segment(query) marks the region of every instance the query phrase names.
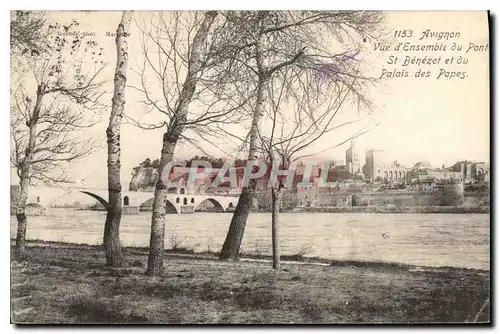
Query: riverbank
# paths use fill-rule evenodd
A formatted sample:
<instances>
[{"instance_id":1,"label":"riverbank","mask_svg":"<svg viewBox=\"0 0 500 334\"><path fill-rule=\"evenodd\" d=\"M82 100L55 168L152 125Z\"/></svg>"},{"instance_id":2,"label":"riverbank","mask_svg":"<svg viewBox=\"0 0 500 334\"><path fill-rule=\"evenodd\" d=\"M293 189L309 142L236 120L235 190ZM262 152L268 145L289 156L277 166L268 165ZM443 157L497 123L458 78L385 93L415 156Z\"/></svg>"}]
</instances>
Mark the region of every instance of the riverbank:
<instances>
[{"instance_id":1,"label":"riverbank","mask_svg":"<svg viewBox=\"0 0 500 334\"><path fill-rule=\"evenodd\" d=\"M35 203L30 203L26 205L26 215L29 216L42 216L46 214L47 213L47 209L40 205ZM10 215L16 215L16 208L11 206L10 211Z\"/></svg>"},{"instance_id":2,"label":"riverbank","mask_svg":"<svg viewBox=\"0 0 500 334\"><path fill-rule=\"evenodd\" d=\"M291 323L388 323L489 322L489 271L452 268L434 268L403 265L334 261L327 265L319 265L285 262L281 272L275 274L268 261L221 262L210 256L194 256L166 253L165 274L157 279L144 276L148 253L142 248L124 248L126 263L121 269L106 269L104 254L100 246L54 243L28 242L26 262L11 261L12 322L17 323Z\"/></svg>"},{"instance_id":3,"label":"riverbank","mask_svg":"<svg viewBox=\"0 0 500 334\"><path fill-rule=\"evenodd\" d=\"M321 207L297 208L292 210L284 211L285 212L296 212L319 213L432 213L455 214L481 213L486 214L490 213L490 207L488 206L471 207L453 206L346 206L344 207Z\"/></svg>"}]
</instances>

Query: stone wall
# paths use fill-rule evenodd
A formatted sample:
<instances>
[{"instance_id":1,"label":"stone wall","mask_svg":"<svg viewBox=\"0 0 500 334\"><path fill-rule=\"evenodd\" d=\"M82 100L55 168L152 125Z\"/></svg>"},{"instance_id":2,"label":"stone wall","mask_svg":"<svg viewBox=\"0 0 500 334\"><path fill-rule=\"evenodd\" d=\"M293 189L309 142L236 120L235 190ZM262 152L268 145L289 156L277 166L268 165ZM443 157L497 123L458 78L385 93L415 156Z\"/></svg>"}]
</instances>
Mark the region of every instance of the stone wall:
<instances>
[{"instance_id":1,"label":"stone wall","mask_svg":"<svg viewBox=\"0 0 500 334\"><path fill-rule=\"evenodd\" d=\"M299 205L299 200L296 194L290 191L284 191L282 195L281 209L286 210L291 210ZM259 210L271 210L271 195L270 191L260 192L256 193L255 203Z\"/></svg>"},{"instance_id":2,"label":"stone wall","mask_svg":"<svg viewBox=\"0 0 500 334\"><path fill-rule=\"evenodd\" d=\"M443 201L445 206L463 206L464 204L464 187L462 182L454 184L455 183L448 184L444 184L443 189Z\"/></svg>"},{"instance_id":3,"label":"stone wall","mask_svg":"<svg viewBox=\"0 0 500 334\"><path fill-rule=\"evenodd\" d=\"M490 206L490 193L488 192L465 192L464 195L464 207L469 207Z\"/></svg>"},{"instance_id":4,"label":"stone wall","mask_svg":"<svg viewBox=\"0 0 500 334\"><path fill-rule=\"evenodd\" d=\"M339 193L341 194L318 194L318 195L315 201L315 205L320 207L329 206L343 207L344 206L351 206L352 204L352 197L356 195L348 194L343 194Z\"/></svg>"},{"instance_id":5,"label":"stone wall","mask_svg":"<svg viewBox=\"0 0 500 334\"><path fill-rule=\"evenodd\" d=\"M345 193L317 194L315 202L315 207L363 206L465 206L469 207L490 206L490 197L488 192L476 192L464 193L463 190L453 188L445 191L437 192L405 192L395 193L385 192L363 193L349 194Z\"/></svg>"},{"instance_id":6,"label":"stone wall","mask_svg":"<svg viewBox=\"0 0 500 334\"><path fill-rule=\"evenodd\" d=\"M426 192L410 193L389 193L381 192L379 193L368 193L346 194L319 194L316 202L317 206L386 206L390 205L399 206L438 206L443 205L443 197L441 193L430 193Z\"/></svg>"},{"instance_id":7,"label":"stone wall","mask_svg":"<svg viewBox=\"0 0 500 334\"><path fill-rule=\"evenodd\" d=\"M488 192L463 192L463 188L457 190L455 185L449 185L449 189L433 192L423 191L375 192L341 192L308 194L306 201L303 193L298 195L290 192L284 192L282 208L305 207L310 206L319 208L324 207L376 206L396 206L401 207L405 206L409 207L426 206L456 206L477 207L490 205L490 198ZM270 208L270 194L266 192L257 195L260 208L264 210Z\"/></svg>"}]
</instances>

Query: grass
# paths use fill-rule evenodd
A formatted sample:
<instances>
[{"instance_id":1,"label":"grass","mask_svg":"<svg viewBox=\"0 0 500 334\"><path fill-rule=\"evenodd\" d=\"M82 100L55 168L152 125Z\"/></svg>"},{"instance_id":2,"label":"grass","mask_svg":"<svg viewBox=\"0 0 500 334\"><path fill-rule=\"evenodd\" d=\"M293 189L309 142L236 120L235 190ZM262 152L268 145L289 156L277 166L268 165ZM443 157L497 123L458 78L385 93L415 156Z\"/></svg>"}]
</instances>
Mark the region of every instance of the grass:
<instances>
[{"instance_id":1,"label":"grass","mask_svg":"<svg viewBox=\"0 0 500 334\"><path fill-rule=\"evenodd\" d=\"M281 272L275 273L268 262L221 262L216 260L166 254L164 276L153 278L144 275L148 255L135 249L125 248L126 265L122 268L106 268L104 254L99 246L80 246L72 244L65 247L29 246L27 260L22 262L11 261L11 320L15 323L158 323L166 324L209 323L425 323L489 321L489 304L483 308L490 295L489 271L471 270L452 268L422 268L405 265L346 261L336 261L327 266L285 263Z\"/></svg>"}]
</instances>

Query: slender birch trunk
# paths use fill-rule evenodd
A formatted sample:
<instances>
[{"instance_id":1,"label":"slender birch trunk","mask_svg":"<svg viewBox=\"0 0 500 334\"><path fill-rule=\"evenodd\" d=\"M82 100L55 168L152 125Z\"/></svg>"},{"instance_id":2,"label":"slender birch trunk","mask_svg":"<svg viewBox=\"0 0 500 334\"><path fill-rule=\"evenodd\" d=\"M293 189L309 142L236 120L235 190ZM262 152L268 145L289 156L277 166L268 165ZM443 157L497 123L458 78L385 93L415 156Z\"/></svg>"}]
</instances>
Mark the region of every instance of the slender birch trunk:
<instances>
[{"instance_id":1,"label":"slender birch trunk","mask_svg":"<svg viewBox=\"0 0 500 334\"><path fill-rule=\"evenodd\" d=\"M151 276L161 275L163 271L164 244L165 232L165 210L167 191L168 171L164 170L167 164L172 161L175 148L181 136L184 129L184 125L187 119L189 105L195 92L198 76L202 66L202 62L200 61L202 49L207 39L210 28L214 21L217 15L217 11L208 11L205 15L204 19L194 38L188 62L188 71L180 94L177 108L173 118L171 119L167 132L164 134L160 162L158 169L158 179L156 183L151 223L150 246L149 250L147 274Z\"/></svg>"},{"instance_id":2,"label":"slender birch trunk","mask_svg":"<svg viewBox=\"0 0 500 334\"><path fill-rule=\"evenodd\" d=\"M151 276L156 276L162 274L163 270L163 260L165 224L165 218L167 190L167 185L168 171L165 171L165 175L162 175L167 164L172 161L176 145L178 141L168 136L168 133L165 133L163 139L163 143L160 162L158 169L158 179L155 188L154 200L152 209L153 213L152 214L149 251L148 260L147 274Z\"/></svg>"},{"instance_id":3,"label":"slender birch trunk","mask_svg":"<svg viewBox=\"0 0 500 334\"><path fill-rule=\"evenodd\" d=\"M280 201L281 201L281 189L273 186L271 190L272 204L272 239L273 261L273 267L276 271L280 271L280 251L279 230L280 232L279 225Z\"/></svg>"},{"instance_id":4,"label":"slender birch trunk","mask_svg":"<svg viewBox=\"0 0 500 334\"><path fill-rule=\"evenodd\" d=\"M21 172L20 185L20 192L16 210L16 216L18 224L17 230L16 241L16 255L18 259L23 259L25 256L25 245L27 225L26 208L28 194L29 178L29 172L26 172L24 167Z\"/></svg>"},{"instance_id":5,"label":"slender birch trunk","mask_svg":"<svg viewBox=\"0 0 500 334\"><path fill-rule=\"evenodd\" d=\"M236 207L230 225L228 232L219 257L222 260L230 259L231 260L238 260L240 248L242 242L247 220L252 207L255 196L255 183L250 182L247 187L243 187ZM250 136L248 160L254 160L257 156L259 126L263 115L263 106L265 98L265 86L268 79L268 75L261 75L258 81L256 103L254 110L253 118L250 131Z\"/></svg>"},{"instance_id":6,"label":"slender birch trunk","mask_svg":"<svg viewBox=\"0 0 500 334\"><path fill-rule=\"evenodd\" d=\"M104 231L103 242L106 255L106 262L107 266L118 267L122 265L123 257L120 240L119 233L122 211L121 185L120 170L120 130L125 102L125 96L126 76L128 61L128 48L127 37L129 34L130 25L132 17L132 12L128 11L124 11L120 22L118 26L115 40L117 51L117 58L114 81L114 92L112 100L112 108L108 127L106 131L108 148L108 205Z\"/></svg>"},{"instance_id":7,"label":"slender birch trunk","mask_svg":"<svg viewBox=\"0 0 500 334\"><path fill-rule=\"evenodd\" d=\"M16 255L19 260L25 258L25 248L27 224L26 207L28 195L31 166L33 159L36 141L36 136L37 134L36 129L42 105L45 87L44 84L40 84L37 89L37 96L33 112L29 121L26 125L29 127L29 134L28 143L25 154L25 157L22 163L20 175L20 192L16 209L16 216L18 224L16 238Z\"/></svg>"}]
</instances>

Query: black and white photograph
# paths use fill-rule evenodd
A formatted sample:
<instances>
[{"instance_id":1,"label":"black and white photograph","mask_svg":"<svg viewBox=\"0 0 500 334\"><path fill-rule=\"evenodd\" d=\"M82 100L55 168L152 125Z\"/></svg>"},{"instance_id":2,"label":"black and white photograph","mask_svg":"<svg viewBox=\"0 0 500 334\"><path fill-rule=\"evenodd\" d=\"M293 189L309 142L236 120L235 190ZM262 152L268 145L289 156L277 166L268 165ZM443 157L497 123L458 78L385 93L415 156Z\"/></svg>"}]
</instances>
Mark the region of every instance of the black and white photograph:
<instances>
[{"instance_id":1,"label":"black and white photograph","mask_svg":"<svg viewBox=\"0 0 500 334\"><path fill-rule=\"evenodd\" d=\"M374 324L491 324L491 220L490 109L491 13L486 10L403 10L121 10L10 10L10 324L233 324Z\"/></svg>"}]
</instances>

